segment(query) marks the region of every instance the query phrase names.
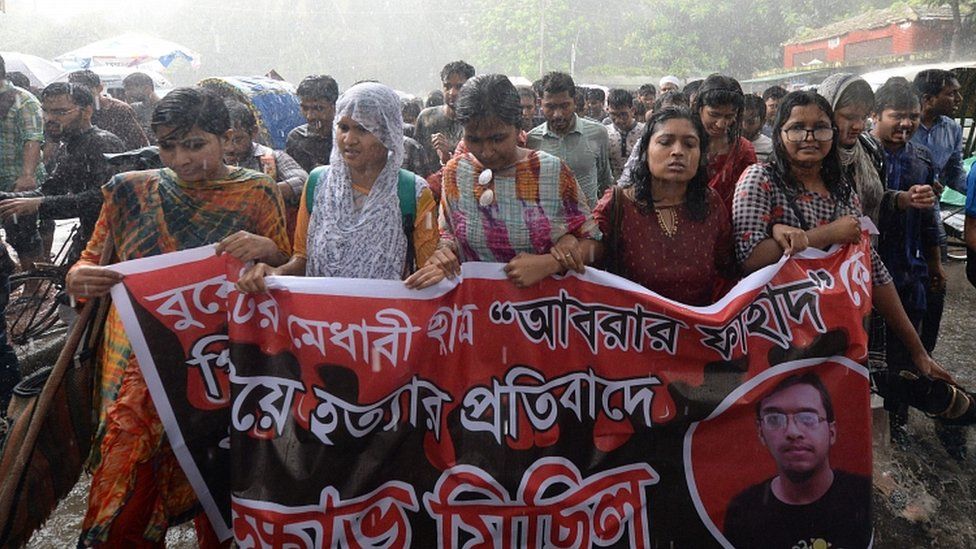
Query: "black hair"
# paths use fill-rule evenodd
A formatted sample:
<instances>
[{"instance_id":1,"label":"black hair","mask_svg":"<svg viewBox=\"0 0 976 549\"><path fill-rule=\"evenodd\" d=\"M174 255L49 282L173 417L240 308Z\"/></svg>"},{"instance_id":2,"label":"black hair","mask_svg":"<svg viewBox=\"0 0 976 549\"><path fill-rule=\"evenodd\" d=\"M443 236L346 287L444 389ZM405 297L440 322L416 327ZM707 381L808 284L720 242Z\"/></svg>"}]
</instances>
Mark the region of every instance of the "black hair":
<instances>
[{"instance_id":1,"label":"black hair","mask_svg":"<svg viewBox=\"0 0 976 549\"><path fill-rule=\"evenodd\" d=\"M876 98L875 94L870 85L862 79L859 78L852 81L844 90L836 102L835 110L837 110L854 105L862 105L867 107L869 112L872 112L875 104Z\"/></svg>"},{"instance_id":2,"label":"black hair","mask_svg":"<svg viewBox=\"0 0 976 549\"><path fill-rule=\"evenodd\" d=\"M421 101L414 99L410 99L412 100L402 101L401 112L405 119L409 117L415 118L418 116L423 107Z\"/></svg>"},{"instance_id":3,"label":"black hair","mask_svg":"<svg viewBox=\"0 0 976 549\"><path fill-rule=\"evenodd\" d=\"M690 100L696 95L703 84L703 80L699 79L688 82L681 90Z\"/></svg>"},{"instance_id":4,"label":"black hair","mask_svg":"<svg viewBox=\"0 0 976 549\"><path fill-rule=\"evenodd\" d=\"M717 74L712 74L705 79L698 91L694 101L693 110L699 117L703 107L732 106L735 110L735 120L727 129L728 140L733 146L737 146L739 137L741 133L741 122L744 103L744 96L741 86L737 80L729 76Z\"/></svg>"},{"instance_id":5,"label":"black hair","mask_svg":"<svg viewBox=\"0 0 976 549\"><path fill-rule=\"evenodd\" d=\"M430 107L439 106L444 104L444 93L440 90L432 90L428 95L425 102L425 107Z\"/></svg>"},{"instance_id":6,"label":"black hair","mask_svg":"<svg viewBox=\"0 0 976 549\"><path fill-rule=\"evenodd\" d=\"M606 95L604 91L600 88L588 88L586 91L586 100L593 100L606 101Z\"/></svg>"},{"instance_id":7,"label":"black hair","mask_svg":"<svg viewBox=\"0 0 976 549\"><path fill-rule=\"evenodd\" d=\"M31 88L30 81L29 77L25 74L18 71L14 71L6 74L6 78L10 83L15 86L29 91Z\"/></svg>"},{"instance_id":8,"label":"black hair","mask_svg":"<svg viewBox=\"0 0 976 549\"><path fill-rule=\"evenodd\" d=\"M572 77L568 74L560 72L550 72L543 77L541 83L543 94L555 95L564 92L568 93L570 97L576 97L576 86Z\"/></svg>"},{"instance_id":9,"label":"black hair","mask_svg":"<svg viewBox=\"0 0 976 549\"><path fill-rule=\"evenodd\" d=\"M335 79L328 75L311 75L305 77L300 83L296 90L296 94L301 98L312 100L323 100L334 105L338 99L339 93L338 85Z\"/></svg>"},{"instance_id":10,"label":"black hair","mask_svg":"<svg viewBox=\"0 0 976 549\"><path fill-rule=\"evenodd\" d=\"M160 126L172 127L173 131L166 135L157 135L159 141L171 138L180 138L195 126L206 132L222 137L231 127L229 113L222 99L215 93L209 90L197 87L183 87L174 89L160 100L155 106L151 120L151 128L155 133Z\"/></svg>"},{"instance_id":11,"label":"black hair","mask_svg":"<svg viewBox=\"0 0 976 549\"><path fill-rule=\"evenodd\" d=\"M531 98L534 102L538 97L534 89L530 86L520 85L515 87L518 91L520 99Z\"/></svg>"},{"instance_id":12,"label":"black hair","mask_svg":"<svg viewBox=\"0 0 976 549\"><path fill-rule=\"evenodd\" d=\"M672 90L663 93L655 99L652 110L657 111L669 106L672 107L682 107L687 108L690 106L688 97L683 92Z\"/></svg>"},{"instance_id":13,"label":"black hair","mask_svg":"<svg viewBox=\"0 0 976 549\"><path fill-rule=\"evenodd\" d=\"M250 132L257 128L257 121L253 113L249 107L242 102L232 99L228 99L224 101L232 127L238 127Z\"/></svg>"},{"instance_id":14,"label":"black hair","mask_svg":"<svg viewBox=\"0 0 976 549\"><path fill-rule=\"evenodd\" d=\"M462 60L447 63L441 70L440 77L442 82L446 82L451 74L458 74L467 80L475 76L475 68L471 65Z\"/></svg>"},{"instance_id":15,"label":"black hair","mask_svg":"<svg viewBox=\"0 0 976 549\"><path fill-rule=\"evenodd\" d=\"M41 93L41 101L58 96L68 96L74 105L83 108L93 106L95 102L93 92L85 86L62 82L56 82L50 84L43 89Z\"/></svg>"},{"instance_id":16,"label":"black hair","mask_svg":"<svg viewBox=\"0 0 976 549\"><path fill-rule=\"evenodd\" d=\"M6 70L5 61L1 55L0 57L0 79L6 79Z\"/></svg>"},{"instance_id":17,"label":"black hair","mask_svg":"<svg viewBox=\"0 0 976 549\"><path fill-rule=\"evenodd\" d=\"M959 81L953 73L949 71L938 69L930 69L919 72L916 76L913 82L914 89L922 100L926 96L937 96L943 89L954 81Z\"/></svg>"},{"instance_id":18,"label":"black hair","mask_svg":"<svg viewBox=\"0 0 976 549\"><path fill-rule=\"evenodd\" d=\"M133 72L125 77L122 82L123 86L147 86L151 89L154 89L154 82L150 76L141 72Z\"/></svg>"},{"instance_id":19,"label":"black hair","mask_svg":"<svg viewBox=\"0 0 976 549\"><path fill-rule=\"evenodd\" d=\"M537 97L542 97L544 92L543 87L543 81L541 78L532 82L531 86Z\"/></svg>"},{"instance_id":20,"label":"black hair","mask_svg":"<svg viewBox=\"0 0 976 549\"><path fill-rule=\"evenodd\" d=\"M767 115L765 102L757 94L747 94L744 96L743 111L755 111L761 119L765 120Z\"/></svg>"},{"instance_id":21,"label":"black hair","mask_svg":"<svg viewBox=\"0 0 976 549\"><path fill-rule=\"evenodd\" d=\"M708 181L707 164L708 136L699 118L686 108L668 107L654 112L645 125L644 130L637 145L639 152L638 162L631 176L635 186L635 201L641 213L648 214L654 210L652 194L652 177L647 160L647 150L652 136L665 122L675 119L682 119L690 121L698 134L700 158L697 171L687 187L685 205L691 218L697 221L703 221L708 215Z\"/></svg>"},{"instance_id":22,"label":"black hair","mask_svg":"<svg viewBox=\"0 0 976 549\"><path fill-rule=\"evenodd\" d=\"M764 90L762 96L763 102L771 98L779 100L787 95L787 90L780 86L776 85L769 87Z\"/></svg>"},{"instance_id":23,"label":"black hair","mask_svg":"<svg viewBox=\"0 0 976 549\"><path fill-rule=\"evenodd\" d=\"M920 108L920 100L914 89L910 85L896 81L886 83L878 89L875 95L874 113L880 113L887 109L902 110L911 110L915 108Z\"/></svg>"},{"instance_id":24,"label":"black hair","mask_svg":"<svg viewBox=\"0 0 976 549\"><path fill-rule=\"evenodd\" d=\"M655 96L657 95L657 89L653 84L649 83L645 83L638 88L637 93L638 96L650 95Z\"/></svg>"},{"instance_id":25,"label":"black hair","mask_svg":"<svg viewBox=\"0 0 976 549\"><path fill-rule=\"evenodd\" d=\"M829 102L822 96L812 91L796 91L788 94L780 102L772 130L773 151L770 156L768 165L772 172L773 180L789 197L796 196L802 187L793 174L782 136L782 129L791 115L793 108L813 105L819 108L833 124L834 114ZM832 145L828 153L821 163L821 178L834 200L841 203L847 203L852 193L851 185L841 164L838 151L837 132L835 131Z\"/></svg>"},{"instance_id":26,"label":"black hair","mask_svg":"<svg viewBox=\"0 0 976 549\"><path fill-rule=\"evenodd\" d=\"M581 113L585 111L585 106L586 92L588 88L581 87L577 87L574 99L576 107L576 112Z\"/></svg>"},{"instance_id":27,"label":"black hair","mask_svg":"<svg viewBox=\"0 0 976 549\"><path fill-rule=\"evenodd\" d=\"M634 114L638 121L644 120L648 109L644 103L637 98L632 101L632 106L634 109Z\"/></svg>"},{"instance_id":28,"label":"black hair","mask_svg":"<svg viewBox=\"0 0 976 549\"><path fill-rule=\"evenodd\" d=\"M462 87L459 93L455 108L456 118L459 123L465 126L474 121L482 121L493 117L506 124L512 125L518 128L521 124L521 109L518 91L508 78L501 74L482 74L469 79Z\"/></svg>"},{"instance_id":29,"label":"black hair","mask_svg":"<svg viewBox=\"0 0 976 549\"><path fill-rule=\"evenodd\" d=\"M69 82L87 86L93 89L97 87L101 84L100 77L94 71L85 69L87 70L81 70L75 71L69 74L68 79Z\"/></svg>"},{"instance_id":30,"label":"black hair","mask_svg":"<svg viewBox=\"0 0 976 549\"><path fill-rule=\"evenodd\" d=\"M612 108L629 108L634 106L634 97L629 91L622 89L611 89L608 96L608 105Z\"/></svg>"},{"instance_id":31,"label":"black hair","mask_svg":"<svg viewBox=\"0 0 976 549\"><path fill-rule=\"evenodd\" d=\"M756 402L755 411L757 420L761 418L761 414L763 402L772 396L791 387L799 385L807 385L815 389L820 395L823 407L825 412L826 420L831 423L835 421L835 414L832 399L826 387L818 375L813 372L807 372L802 374L795 374L785 378L776 385L767 393Z\"/></svg>"}]
</instances>

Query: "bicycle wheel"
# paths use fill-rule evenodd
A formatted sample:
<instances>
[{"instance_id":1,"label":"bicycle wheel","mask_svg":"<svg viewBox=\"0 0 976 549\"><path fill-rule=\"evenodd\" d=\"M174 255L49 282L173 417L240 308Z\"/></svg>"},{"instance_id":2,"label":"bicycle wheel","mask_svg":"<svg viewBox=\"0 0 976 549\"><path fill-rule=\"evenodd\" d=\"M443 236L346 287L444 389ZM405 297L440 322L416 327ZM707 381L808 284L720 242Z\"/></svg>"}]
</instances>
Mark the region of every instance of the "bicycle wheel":
<instances>
[{"instance_id":1,"label":"bicycle wheel","mask_svg":"<svg viewBox=\"0 0 976 549\"><path fill-rule=\"evenodd\" d=\"M24 345L30 340L42 336L59 321L58 310L59 303L57 298L63 288L63 279L58 275L51 273L24 272L10 275L10 296L5 315L10 343L17 345Z\"/></svg>"}]
</instances>

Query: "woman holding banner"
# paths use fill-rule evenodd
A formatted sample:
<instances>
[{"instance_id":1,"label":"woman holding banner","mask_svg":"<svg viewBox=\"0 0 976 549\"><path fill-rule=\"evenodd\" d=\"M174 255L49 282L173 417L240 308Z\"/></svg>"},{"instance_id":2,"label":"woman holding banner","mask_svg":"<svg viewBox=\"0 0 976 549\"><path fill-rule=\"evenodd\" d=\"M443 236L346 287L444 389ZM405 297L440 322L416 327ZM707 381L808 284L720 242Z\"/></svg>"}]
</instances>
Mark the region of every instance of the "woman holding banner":
<instances>
[{"instance_id":1,"label":"woman holding banner","mask_svg":"<svg viewBox=\"0 0 976 549\"><path fill-rule=\"evenodd\" d=\"M796 254L809 247L821 248L859 242L861 237L859 200L845 174L837 149L837 131L833 124L833 111L826 99L813 92L794 92L787 95L780 105L773 128L773 151L768 164L755 164L745 171L736 187L733 205L736 256L745 272L749 273L777 262L782 256ZM910 351L914 363L922 374L952 382L952 378L924 349L902 306L889 273L876 252L872 248L873 305Z\"/></svg>"},{"instance_id":2,"label":"woman holding banner","mask_svg":"<svg viewBox=\"0 0 976 549\"><path fill-rule=\"evenodd\" d=\"M427 263L406 281L409 288L423 288L460 273L460 262L487 261L504 262L506 275L517 287L528 287L551 275L570 269L580 272L594 260L599 232L590 214L590 208L569 167L557 157L518 146L521 112L518 92L505 75L491 74L473 77L462 87L456 106L457 119L464 127L464 142L469 152L451 159L444 168L440 218L440 244Z\"/></svg>"},{"instance_id":3,"label":"woman holding banner","mask_svg":"<svg viewBox=\"0 0 976 549\"><path fill-rule=\"evenodd\" d=\"M712 303L734 277L735 264L732 258L732 235L729 214L719 194L709 187L707 163L708 136L700 120L685 108L669 108L653 113L638 144L639 161L632 175L633 186L609 188L593 211L603 236L603 262L608 270L640 284L665 297L687 304L700 306Z\"/></svg>"},{"instance_id":4,"label":"woman holding banner","mask_svg":"<svg viewBox=\"0 0 976 549\"><path fill-rule=\"evenodd\" d=\"M221 98L197 88L180 88L171 92L155 106L151 125L159 143L164 169L120 174L103 187L104 201L93 235L80 259L67 274L68 293L83 299L104 296L123 276L97 264L109 248L119 261L148 257L219 242L217 252L226 252L243 261L256 260L279 264L287 260L290 247L284 220L284 206L275 184L267 175L244 169L230 169L222 160L230 128L230 118ZM200 512L197 498L172 451L115 307L109 312L99 353L101 400L100 420L88 511L84 523L79 546L142 547L163 546L166 529ZM197 524L198 538L202 547L217 546L218 540L201 512Z\"/></svg>"}]
</instances>

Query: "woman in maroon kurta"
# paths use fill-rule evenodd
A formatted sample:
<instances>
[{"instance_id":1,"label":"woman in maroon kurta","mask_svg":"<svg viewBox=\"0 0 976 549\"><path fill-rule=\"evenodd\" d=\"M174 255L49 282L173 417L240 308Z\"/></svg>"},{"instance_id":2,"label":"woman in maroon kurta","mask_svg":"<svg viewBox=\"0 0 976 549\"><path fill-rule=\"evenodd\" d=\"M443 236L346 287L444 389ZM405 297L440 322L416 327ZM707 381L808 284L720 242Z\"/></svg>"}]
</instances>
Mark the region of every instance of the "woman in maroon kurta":
<instances>
[{"instance_id":1,"label":"woman in maroon kurta","mask_svg":"<svg viewBox=\"0 0 976 549\"><path fill-rule=\"evenodd\" d=\"M705 305L711 303L728 288L734 274L731 221L727 210L718 194L708 186L707 168L703 160L707 147L708 137L700 121L686 109L669 108L655 113L647 124L639 144L640 161L633 175L633 186L609 188L594 210L594 216L603 234L603 261L608 269L665 297L691 305Z\"/></svg>"},{"instance_id":2,"label":"woman in maroon kurta","mask_svg":"<svg viewBox=\"0 0 976 549\"><path fill-rule=\"evenodd\" d=\"M740 135L740 124L744 102L744 97L740 84L732 77L714 74L705 79L695 99L693 109L701 120L708 137L707 163L709 186L716 191L725 205L727 211L731 211L731 205L736 183L747 167L758 161L752 144Z\"/></svg>"}]
</instances>

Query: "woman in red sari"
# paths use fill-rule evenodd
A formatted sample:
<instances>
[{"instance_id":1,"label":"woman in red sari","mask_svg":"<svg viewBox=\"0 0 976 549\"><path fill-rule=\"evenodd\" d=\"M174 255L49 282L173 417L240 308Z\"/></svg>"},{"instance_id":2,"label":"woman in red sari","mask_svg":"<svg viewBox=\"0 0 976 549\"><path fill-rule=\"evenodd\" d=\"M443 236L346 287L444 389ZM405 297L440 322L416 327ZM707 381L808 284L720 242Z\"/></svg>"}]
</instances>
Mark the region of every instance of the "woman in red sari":
<instances>
[{"instance_id":1,"label":"woman in red sari","mask_svg":"<svg viewBox=\"0 0 976 549\"><path fill-rule=\"evenodd\" d=\"M727 210L731 212L732 199L736 183L742 173L749 166L758 162L753 145L740 135L741 131L740 126L744 102L744 97L740 84L732 77L714 74L705 79L695 99L693 110L697 113L708 136L707 166L708 170L709 186L717 192Z\"/></svg>"},{"instance_id":2,"label":"woman in red sari","mask_svg":"<svg viewBox=\"0 0 976 549\"><path fill-rule=\"evenodd\" d=\"M290 246L285 227L283 202L272 179L256 171L227 167L222 160L231 122L221 98L193 87L173 90L155 106L151 126L158 139L164 169L119 174L103 187L104 203L94 232L81 258L67 274L69 294L83 298L103 297L122 276L98 264L109 237L114 245L114 259L122 261L151 256L219 242L218 249L244 261L257 260L279 265L289 258ZM99 352L102 403L89 504L79 545L114 547L163 547L167 527L201 514L198 500L172 452L115 307L110 310ZM196 529L202 548L219 544L208 522L201 518Z\"/></svg>"}]
</instances>

